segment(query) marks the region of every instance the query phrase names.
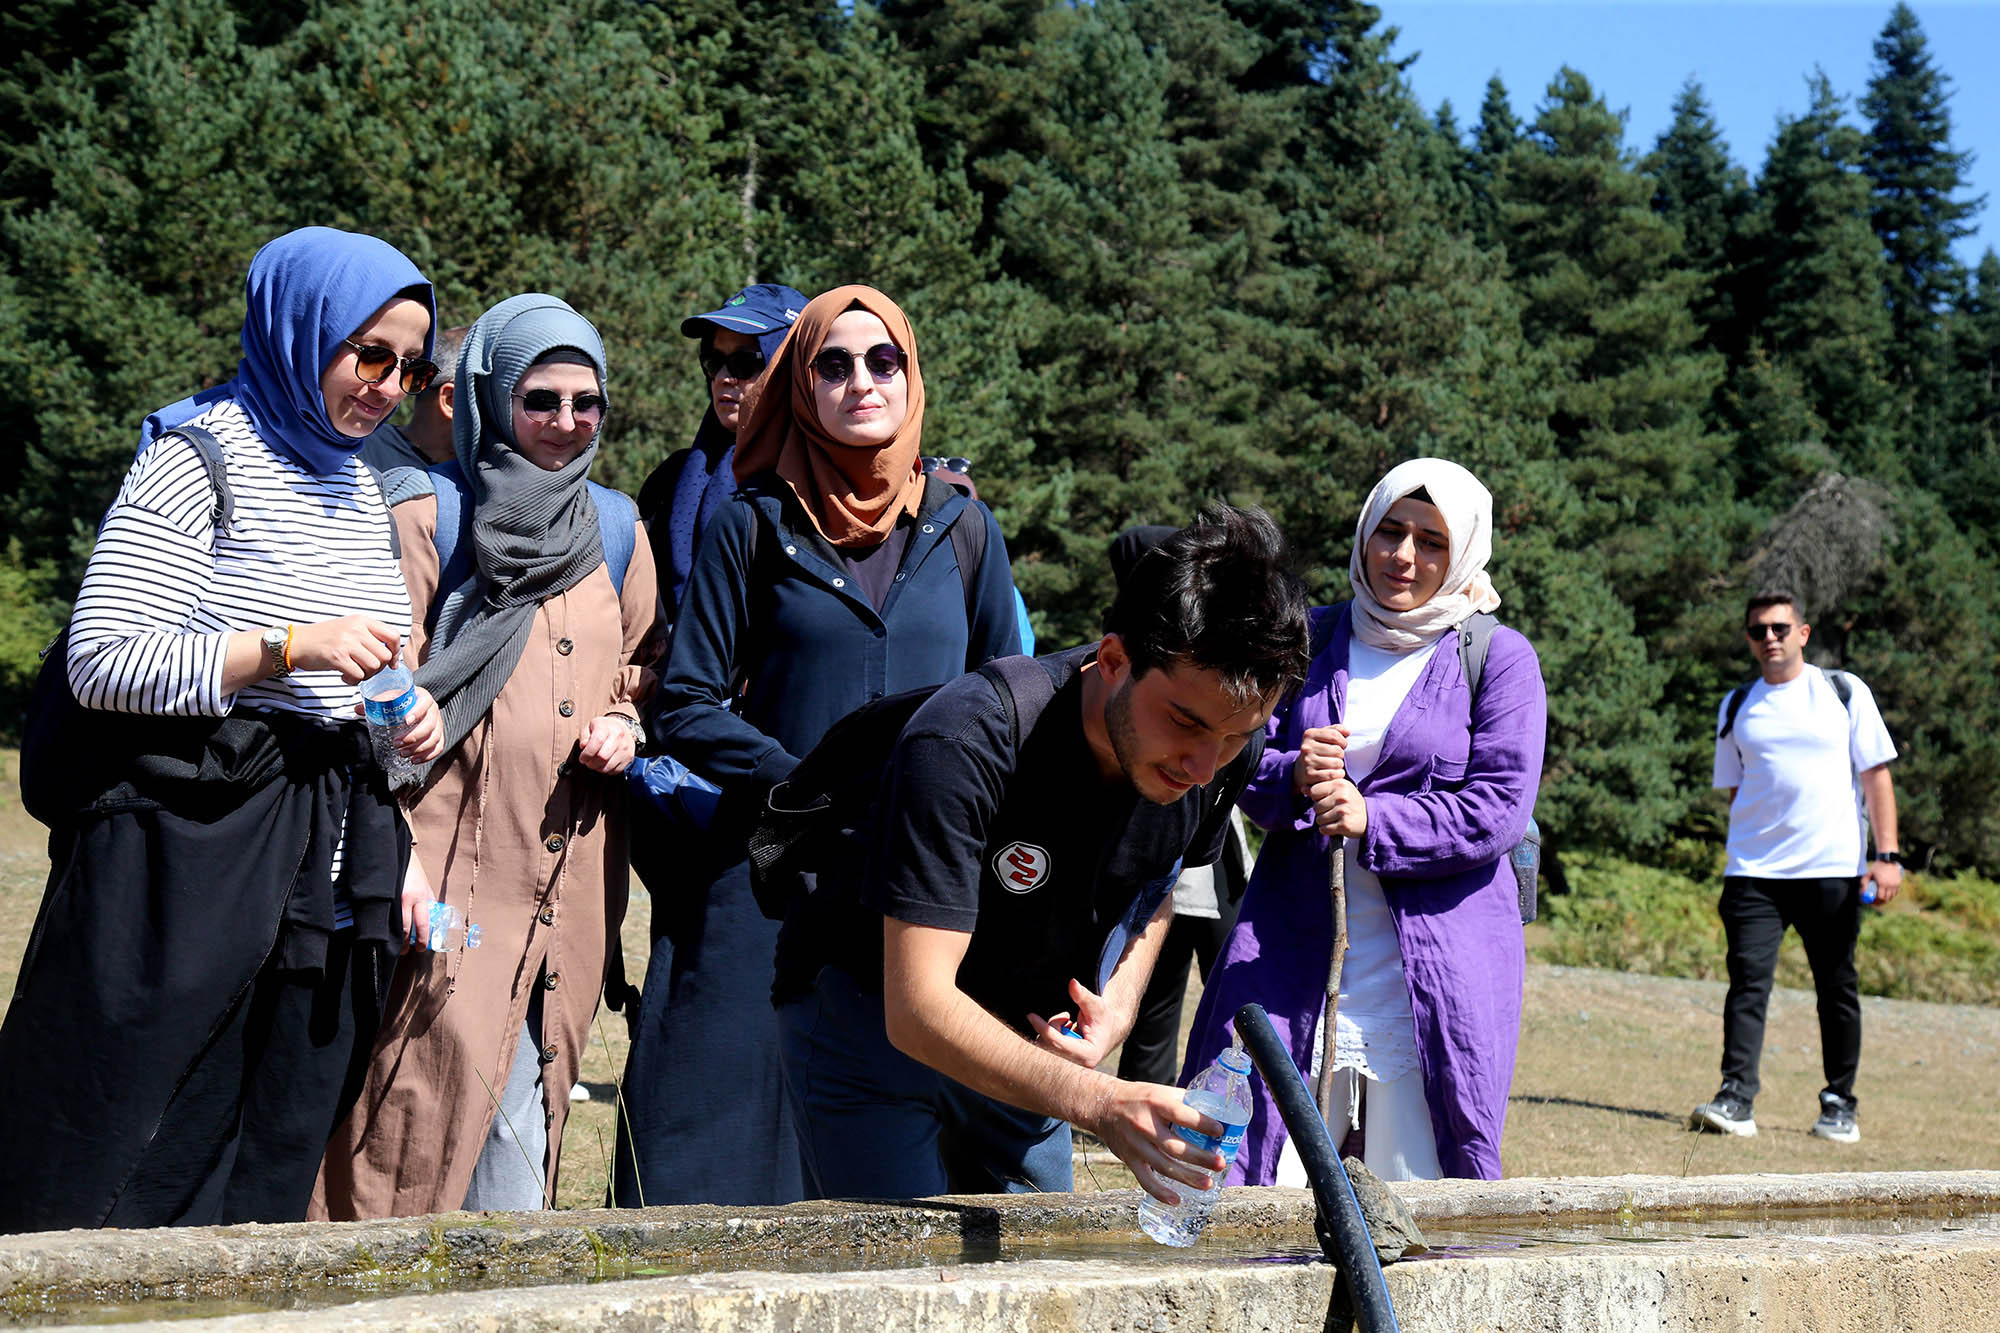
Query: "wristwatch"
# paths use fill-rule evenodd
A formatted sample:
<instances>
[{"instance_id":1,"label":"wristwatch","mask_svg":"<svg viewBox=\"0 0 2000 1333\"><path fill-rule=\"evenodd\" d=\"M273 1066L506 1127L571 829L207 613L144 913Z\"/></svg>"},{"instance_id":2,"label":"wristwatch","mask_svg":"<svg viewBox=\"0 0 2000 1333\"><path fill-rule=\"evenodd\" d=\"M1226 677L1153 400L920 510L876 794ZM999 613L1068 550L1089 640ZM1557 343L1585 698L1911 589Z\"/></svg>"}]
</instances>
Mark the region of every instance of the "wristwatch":
<instances>
[{"instance_id":1,"label":"wristwatch","mask_svg":"<svg viewBox=\"0 0 2000 1333\"><path fill-rule=\"evenodd\" d=\"M1899 851L1895 850L1882 851L1878 850L1871 854L1870 860L1892 865L1901 866L1903 861Z\"/></svg>"},{"instance_id":2,"label":"wristwatch","mask_svg":"<svg viewBox=\"0 0 2000 1333\"><path fill-rule=\"evenodd\" d=\"M284 677L291 673L292 667L289 657L289 647L292 636L291 626L267 628L260 636L265 655L274 677Z\"/></svg>"},{"instance_id":3,"label":"wristwatch","mask_svg":"<svg viewBox=\"0 0 2000 1333\"><path fill-rule=\"evenodd\" d=\"M635 749L644 749L648 739L644 725L638 720L621 715L617 715L631 733L634 741Z\"/></svg>"}]
</instances>

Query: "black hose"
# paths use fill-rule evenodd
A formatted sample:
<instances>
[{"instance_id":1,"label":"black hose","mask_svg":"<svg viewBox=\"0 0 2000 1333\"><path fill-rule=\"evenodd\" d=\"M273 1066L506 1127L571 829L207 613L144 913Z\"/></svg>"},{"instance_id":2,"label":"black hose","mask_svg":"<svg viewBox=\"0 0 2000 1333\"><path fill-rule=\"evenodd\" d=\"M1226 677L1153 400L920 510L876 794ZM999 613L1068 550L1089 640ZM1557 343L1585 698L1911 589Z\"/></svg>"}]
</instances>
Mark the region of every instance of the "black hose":
<instances>
[{"instance_id":1,"label":"black hose","mask_svg":"<svg viewBox=\"0 0 2000 1333\"><path fill-rule=\"evenodd\" d=\"M1237 1010L1233 1028L1249 1053L1273 1097L1310 1180L1322 1226L1317 1227L1322 1249L1347 1279L1361 1333L1400 1333L1369 1229L1345 1169L1303 1079L1262 1007L1252 1002Z\"/></svg>"}]
</instances>

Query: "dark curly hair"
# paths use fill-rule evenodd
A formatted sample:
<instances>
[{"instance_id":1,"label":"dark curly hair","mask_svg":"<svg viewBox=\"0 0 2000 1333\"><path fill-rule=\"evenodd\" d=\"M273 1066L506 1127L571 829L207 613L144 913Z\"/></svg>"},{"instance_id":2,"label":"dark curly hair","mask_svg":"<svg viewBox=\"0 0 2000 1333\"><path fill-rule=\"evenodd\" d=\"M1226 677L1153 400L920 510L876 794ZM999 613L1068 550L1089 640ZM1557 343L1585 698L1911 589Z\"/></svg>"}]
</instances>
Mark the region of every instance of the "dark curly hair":
<instances>
[{"instance_id":1,"label":"dark curly hair","mask_svg":"<svg viewBox=\"0 0 2000 1333\"><path fill-rule=\"evenodd\" d=\"M1309 660L1305 589L1290 568L1284 537L1264 510L1217 503L1204 508L1194 524L1167 536L1132 565L1106 618L1105 629L1120 636L1138 678L1156 667L1188 665L1217 673L1234 699L1245 704L1291 688L1303 679Z\"/></svg>"}]
</instances>

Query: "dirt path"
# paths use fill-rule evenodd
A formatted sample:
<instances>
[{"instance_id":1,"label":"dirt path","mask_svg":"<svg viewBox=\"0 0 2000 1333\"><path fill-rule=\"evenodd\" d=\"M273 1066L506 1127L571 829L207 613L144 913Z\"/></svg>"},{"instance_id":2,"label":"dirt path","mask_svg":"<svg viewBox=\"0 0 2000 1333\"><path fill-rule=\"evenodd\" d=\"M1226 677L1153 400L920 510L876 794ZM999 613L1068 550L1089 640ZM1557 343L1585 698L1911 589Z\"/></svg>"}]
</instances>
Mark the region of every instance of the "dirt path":
<instances>
[{"instance_id":1,"label":"dirt path","mask_svg":"<svg viewBox=\"0 0 2000 1333\"><path fill-rule=\"evenodd\" d=\"M1863 1052L1857 1088L1861 1142L1849 1146L1826 1142L1809 1135L1823 1081L1814 997L1809 990L1778 990L1773 994L1755 1114L1761 1133L1752 1139L1686 1132L1688 1110L1716 1091L1724 984L1563 967L1530 966L1523 1037L1503 1151L1507 1175L1647 1173L1684 1174L2000 1168L2000 1009L1863 997Z\"/></svg>"}]
</instances>

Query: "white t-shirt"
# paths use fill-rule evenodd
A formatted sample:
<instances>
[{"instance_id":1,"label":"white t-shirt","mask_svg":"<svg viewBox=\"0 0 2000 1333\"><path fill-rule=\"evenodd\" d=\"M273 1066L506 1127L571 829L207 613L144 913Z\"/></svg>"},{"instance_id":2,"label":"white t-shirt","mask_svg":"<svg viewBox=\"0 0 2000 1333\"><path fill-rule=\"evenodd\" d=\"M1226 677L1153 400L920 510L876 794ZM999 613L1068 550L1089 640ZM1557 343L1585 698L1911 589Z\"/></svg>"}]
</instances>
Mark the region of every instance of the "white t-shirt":
<instances>
[{"instance_id":1,"label":"white t-shirt","mask_svg":"<svg viewBox=\"0 0 2000 1333\"><path fill-rule=\"evenodd\" d=\"M1725 874L1775 879L1857 876L1865 872L1864 808L1856 774L1895 759L1897 753L1867 685L1850 673L1851 699L1845 707L1823 669L1807 664L1797 677L1775 686L1760 679L1750 686L1730 734L1716 743L1713 783L1717 788L1738 788L1731 810ZM1726 695L1715 723L1720 731L1728 705Z\"/></svg>"}]
</instances>

